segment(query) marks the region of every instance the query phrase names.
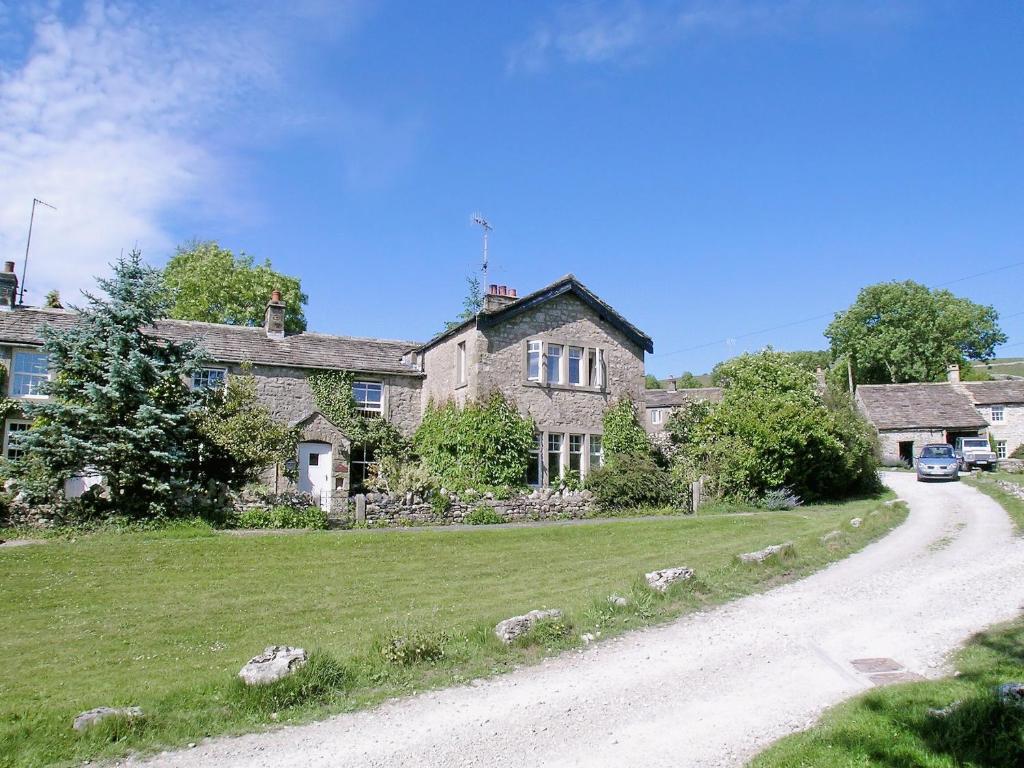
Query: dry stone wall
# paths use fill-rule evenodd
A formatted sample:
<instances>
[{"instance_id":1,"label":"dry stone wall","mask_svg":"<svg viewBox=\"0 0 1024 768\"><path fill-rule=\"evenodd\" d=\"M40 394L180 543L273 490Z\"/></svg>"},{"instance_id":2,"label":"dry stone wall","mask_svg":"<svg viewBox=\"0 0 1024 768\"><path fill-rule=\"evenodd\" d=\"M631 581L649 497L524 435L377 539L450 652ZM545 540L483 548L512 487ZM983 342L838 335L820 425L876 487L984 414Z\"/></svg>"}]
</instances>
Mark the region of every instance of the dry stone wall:
<instances>
[{"instance_id":1,"label":"dry stone wall","mask_svg":"<svg viewBox=\"0 0 1024 768\"><path fill-rule=\"evenodd\" d=\"M496 499L490 494L482 496L470 493L449 496L447 509L442 510L418 497L405 498L373 493L354 499L354 522L381 527L411 525L450 525L464 523L467 516L480 507L492 510L505 522L522 522L561 519L577 519L589 516L596 510L590 491L553 491L541 489L528 494L506 499Z\"/></svg>"}]
</instances>

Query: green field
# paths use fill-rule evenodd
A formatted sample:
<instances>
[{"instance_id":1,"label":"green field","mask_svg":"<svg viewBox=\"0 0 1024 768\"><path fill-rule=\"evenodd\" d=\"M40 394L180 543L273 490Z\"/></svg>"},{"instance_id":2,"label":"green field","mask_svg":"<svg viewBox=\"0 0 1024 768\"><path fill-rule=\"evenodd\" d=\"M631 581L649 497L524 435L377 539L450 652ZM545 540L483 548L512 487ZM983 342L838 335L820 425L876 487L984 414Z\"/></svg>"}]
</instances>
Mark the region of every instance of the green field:
<instances>
[{"instance_id":1,"label":"green field","mask_svg":"<svg viewBox=\"0 0 1024 768\"><path fill-rule=\"evenodd\" d=\"M815 729L780 740L750 763L751 768L798 768L824 766L832 768L962 768L1013 768L1024 765L1024 709L1000 704L994 687L1007 681L1024 681L1024 620L978 634L957 657L957 676L933 682L913 683L878 689L830 710ZM931 714L928 710L940 710L952 706L946 716Z\"/></svg>"},{"instance_id":2,"label":"green field","mask_svg":"<svg viewBox=\"0 0 1024 768\"><path fill-rule=\"evenodd\" d=\"M245 731L364 706L388 697L499 672L578 643L581 632L612 634L800 577L864 545L902 520L905 510L871 500L782 512L614 521L594 524L463 531L408 530L300 533L242 537L193 526L151 533L99 534L50 539L40 545L0 549L0 581L3 585L0 685L0 765L19 766L65 763L183 744L214 734ZM296 687L255 697L235 683L235 674L246 660L270 644L292 644L319 651L322 663ZM567 610L568 635L551 632L522 647L504 648L490 632L497 620L545 605ZM442 660L403 666L385 661L378 648L390 635L413 632L444 651ZM80 736L69 727L76 713L101 705L140 705L147 714L140 722L104 724ZM642 572L675 564L695 567L699 578L662 599L639 586ZM795 541L795 558L763 566L739 566L735 555L783 541ZM611 609L605 599L612 591L634 596L628 608ZM844 530L837 549L826 549L819 537L834 529ZM866 525L852 530L847 521L863 516Z\"/></svg>"}]
</instances>

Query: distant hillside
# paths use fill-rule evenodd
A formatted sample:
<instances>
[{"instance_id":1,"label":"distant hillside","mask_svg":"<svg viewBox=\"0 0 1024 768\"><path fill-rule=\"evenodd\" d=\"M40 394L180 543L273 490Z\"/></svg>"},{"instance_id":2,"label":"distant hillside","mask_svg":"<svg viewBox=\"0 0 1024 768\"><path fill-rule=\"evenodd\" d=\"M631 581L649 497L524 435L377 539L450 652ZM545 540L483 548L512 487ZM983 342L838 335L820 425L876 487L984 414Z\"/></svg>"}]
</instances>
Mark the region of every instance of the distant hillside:
<instances>
[{"instance_id":1,"label":"distant hillside","mask_svg":"<svg viewBox=\"0 0 1024 768\"><path fill-rule=\"evenodd\" d=\"M1017 357L1015 358L995 358L987 364L977 363L972 364L973 368L980 371L984 371L994 376L1005 375L1024 377L1024 358Z\"/></svg>"}]
</instances>

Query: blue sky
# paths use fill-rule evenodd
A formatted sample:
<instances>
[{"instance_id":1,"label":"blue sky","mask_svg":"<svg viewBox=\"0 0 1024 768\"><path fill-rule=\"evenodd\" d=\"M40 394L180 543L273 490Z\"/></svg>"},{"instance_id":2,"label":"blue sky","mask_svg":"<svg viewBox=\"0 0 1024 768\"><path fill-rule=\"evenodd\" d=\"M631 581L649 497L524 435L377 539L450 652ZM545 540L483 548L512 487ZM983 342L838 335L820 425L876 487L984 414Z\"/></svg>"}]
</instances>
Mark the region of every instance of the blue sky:
<instances>
[{"instance_id":1,"label":"blue sky","mask_svg":"<svg viewBox=\"0 0 1024 768\"><path fill-rule=\"evenodd\" d=\"M27 3L0 0L0 251L20 264L32 196L58 206L37 216L27 298L37 300L52 286L71 296L123 249L137 245L157 265L187 238L211 238L300 276L309 294L309 327L330 333L426 339L460 309L465 275L479 265L480 237L469 216L479 210L492 221L492 279L526 292L571 271L656 339L648 370L661 375L706 371L718 360L769 344L784 349L823 348L824 315L849 305L862 285L907 277L949 289L1000 309L1010 341L1002 353L1024 356L1024 80L1024 6L1017 2L783 0L539 3L290 2L284 11L275 3Z\"/></svg>"}]
</instances>

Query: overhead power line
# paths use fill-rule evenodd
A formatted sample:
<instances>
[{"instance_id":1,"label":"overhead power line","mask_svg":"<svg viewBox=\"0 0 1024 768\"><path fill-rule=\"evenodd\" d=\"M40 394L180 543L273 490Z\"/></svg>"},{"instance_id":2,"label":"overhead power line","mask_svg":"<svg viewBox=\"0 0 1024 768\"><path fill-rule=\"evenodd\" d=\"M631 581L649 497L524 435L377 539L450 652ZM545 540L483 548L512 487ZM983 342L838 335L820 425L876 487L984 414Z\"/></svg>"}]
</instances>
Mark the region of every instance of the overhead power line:
<instances>
[{"instance_id":1,"label":"overhead power line","mask_svg":"<svg viewBox=\"0 0 1024 768\"><path fill-rule=\"evenodd\" d=\"M834 316L837 312L829 312L814 316L744 333L710 341L665 353L659 354L659 359L698 350L771 332ZM952 280L934 285L933 288L942 288L953 284L1007 270L1024 266L1024 260L992 269L956 278ZM1004 316L1007 319L1024 313L1020 312Z\"/></svg>"}]
</instances>

